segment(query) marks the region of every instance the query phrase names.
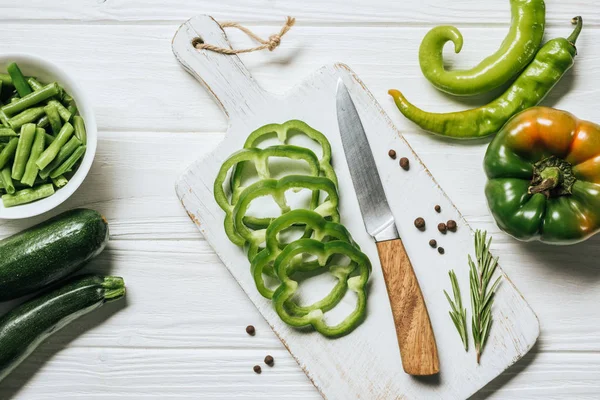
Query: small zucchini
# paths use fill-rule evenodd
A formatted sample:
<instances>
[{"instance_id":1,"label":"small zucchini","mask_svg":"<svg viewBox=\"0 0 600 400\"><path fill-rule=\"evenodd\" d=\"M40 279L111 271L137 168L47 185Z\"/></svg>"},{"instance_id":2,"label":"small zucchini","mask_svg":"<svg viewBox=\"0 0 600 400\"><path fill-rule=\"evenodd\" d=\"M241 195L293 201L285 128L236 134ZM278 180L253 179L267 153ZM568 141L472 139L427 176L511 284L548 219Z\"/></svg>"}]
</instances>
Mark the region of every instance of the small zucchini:
<instances>
[{"instance_id":1,"label":"small zucchini","mask_svg":"<svg viewBox=\"0 0 600 400\"><path fill-rule=\"evenodd\" d=\"M0 301L9 300L32 293L60 280L79 270L86 262L100 253L104 248L108 240L109 232L107 223L103 216L94 210L84 209L76 209L68 211L29 229L0 241Z\"/></svg>"},{"instance_id":2,"label":"small zucchini","mask_svg":"<svg viewBox=\"0 0 600 400\"><path fill-rule=\"evenodd\" d=\"M0 382L36 349L45 339L77 318L97 309L107 302L119 299L125 295L125 287L122 277L106 277L94 275L85 275L72 278L61 286L42 294L37 297L22 304L0 318Z\"/></svg>"}]
</instances>

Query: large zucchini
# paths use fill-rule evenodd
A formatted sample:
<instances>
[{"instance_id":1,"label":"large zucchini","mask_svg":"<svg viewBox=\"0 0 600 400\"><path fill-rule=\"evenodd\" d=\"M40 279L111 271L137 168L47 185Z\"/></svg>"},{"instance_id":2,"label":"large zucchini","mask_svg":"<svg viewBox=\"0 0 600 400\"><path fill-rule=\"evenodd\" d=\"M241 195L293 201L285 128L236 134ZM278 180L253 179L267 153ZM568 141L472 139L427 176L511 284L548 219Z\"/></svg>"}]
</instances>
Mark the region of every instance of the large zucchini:
<instances>
[{"instance_id":1,"label":"large zucchini","mask_svg":"<svg viewBox=\"0 0 600 400\"><path fill-rule=\"evenodd\" d=\"M106 277L94 275L84 275L72 278L59 288L52 290L24 303L0 318L0 381L4 379L9 373L29 355L49 336L77 318L90 312L102 306L106 302L116 300L125 295L125 286L122 278L116 277Z\"/></svg>"},{"instance_id":2,"label":"large zucchini","mask_svg":"<svg viewBox=\"0 0 600 400\"><path fill-rule=\"evenodd\" d=\"M87 209L74 209L61 214L43 223L0 241L0 301L10 300L36 291L60 280L68 276L83 267L84 263L101 252L107 243L109 234L107 222L98 212Z\"/></svg>"}]
</instances>

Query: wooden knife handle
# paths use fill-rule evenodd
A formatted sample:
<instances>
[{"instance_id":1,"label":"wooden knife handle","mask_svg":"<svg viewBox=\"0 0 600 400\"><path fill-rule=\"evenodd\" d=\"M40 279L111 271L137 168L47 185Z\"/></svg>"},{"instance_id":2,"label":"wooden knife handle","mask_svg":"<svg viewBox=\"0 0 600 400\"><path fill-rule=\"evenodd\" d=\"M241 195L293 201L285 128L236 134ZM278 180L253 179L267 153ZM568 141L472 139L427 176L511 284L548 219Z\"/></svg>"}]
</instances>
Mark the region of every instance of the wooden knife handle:
<instances>
[{"instance_id":1,"label":"wooden knife handle","mask_svg":"<svg viewBox=\"0 0 600 400\"><path fill-rule=\"evenodd\" d=\"M377 246L393 314L398 341L400 349L403 368L406 373L412 375L432 375L439 372L439 361L435 339L427 310L419 284L409 258L401 240L396 239L377 243Z\"/></svg>"}]
</instances>

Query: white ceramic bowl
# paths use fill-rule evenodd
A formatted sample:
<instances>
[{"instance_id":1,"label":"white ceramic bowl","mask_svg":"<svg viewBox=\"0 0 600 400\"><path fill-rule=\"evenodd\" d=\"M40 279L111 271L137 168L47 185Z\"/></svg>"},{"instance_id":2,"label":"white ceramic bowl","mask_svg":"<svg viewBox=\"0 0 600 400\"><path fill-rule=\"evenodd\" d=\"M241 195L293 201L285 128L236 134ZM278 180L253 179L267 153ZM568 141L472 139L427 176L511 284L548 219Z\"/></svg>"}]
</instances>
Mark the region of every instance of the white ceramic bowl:
<instances>
[{"instance_id":1,"label":"white ceramic bowl","mask_svg":"<svg viewBox=\"0 0 600 400\"><path fill-rule=\"evenodd\" d=\"M15 61L26 76L36 76L42 83L58 82L74 99L79 111L85 122L87 137L87 149L79 167L66 186L57 190L52 196L29 204L5 208L0 201L0 219L21 219L39 215L55 208L69 198L78 188L82 184L90 169L96 152L97 142L97 127L94 114L87 97L65 69L34 55L24 54L0 54L0 71L5 72L8 64Z\"/></svg>"}]
</instances>

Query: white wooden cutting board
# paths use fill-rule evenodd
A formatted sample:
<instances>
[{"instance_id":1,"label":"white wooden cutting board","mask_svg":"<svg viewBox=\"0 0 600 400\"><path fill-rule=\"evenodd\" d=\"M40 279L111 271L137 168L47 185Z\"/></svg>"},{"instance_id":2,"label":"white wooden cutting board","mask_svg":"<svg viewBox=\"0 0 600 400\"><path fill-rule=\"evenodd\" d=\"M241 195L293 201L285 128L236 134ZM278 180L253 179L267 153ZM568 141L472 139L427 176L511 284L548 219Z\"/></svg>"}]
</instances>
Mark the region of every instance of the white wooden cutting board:
<instances>
[{"instance_id":1,"label":"white wooden cutting board","mask_svg":"<svg viewBox=\"0 0 600 400\"><path fill-rule=\"evenodd\" d=\"M473 349L466 354L448 314L449 306L443 294L444 289L451 290L447 270L454 269L458 276L469 318L467 254L473 251L472 232L460 214L357 76L346 65L338 64L321 68L290 92L283 95L268 93L259 87L238 57L197 50L190 43L197 37L217 46L229 47L225 33L210 16L198 16L183 24L173 39L173 51L182 65L210 91L229 118L230 125L224 141L210 154L192 165L176 184L177 193L184 207L226 266L325 399L459 399L469 397L522 357L534 344L539 334L539 323L533 311L506 276L499 289L493 310L494 324L480 366L476 363ZM374 264L370 282L367 318L359 328L345 337L332 340L313 332L297 331L281 322L269 301L261 296L255 288L246 254L228 240L223 229L224 214L213 198L213 182L222 162L232 153L242 148L247 135L260 126L270 123L282 123L291 119L300 119L325 134L332 144L333 164L339 179L341 220ZM426 301L437 342L441 371L439 376L424 378L411 377L403 372L391 311L374 242L365 231L340 141L335 108L336 82L342 77L355 102L371 144L383 183L402 238L412 261ZM412 168L407 172L387 156L388 149L395 149L399 157L408 156ZM454 218L459 224L457 232L443 235L436 230L437 224ZM415 229L412 221L420 216L426 219L427 228L423 233ZM444 255L429 247L428 240L434 237L446 251ZM433 210L436 203L443 207L440 215Z\"/></svg>"}]
</instances>

